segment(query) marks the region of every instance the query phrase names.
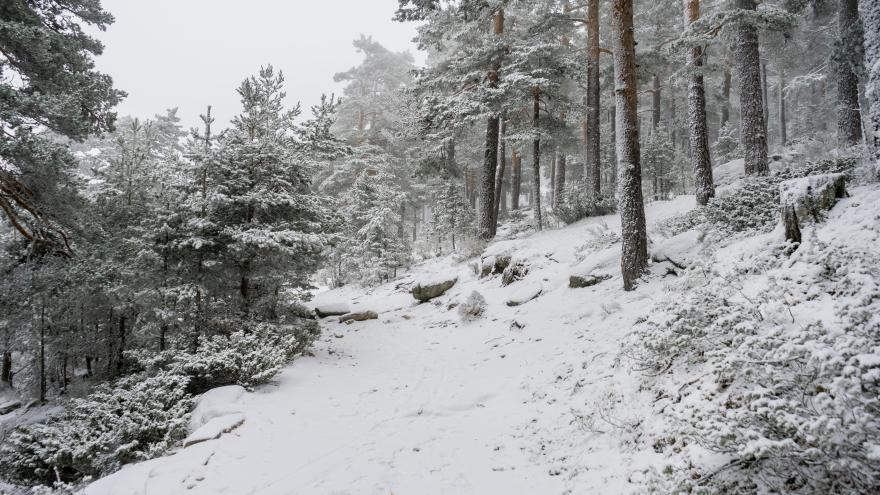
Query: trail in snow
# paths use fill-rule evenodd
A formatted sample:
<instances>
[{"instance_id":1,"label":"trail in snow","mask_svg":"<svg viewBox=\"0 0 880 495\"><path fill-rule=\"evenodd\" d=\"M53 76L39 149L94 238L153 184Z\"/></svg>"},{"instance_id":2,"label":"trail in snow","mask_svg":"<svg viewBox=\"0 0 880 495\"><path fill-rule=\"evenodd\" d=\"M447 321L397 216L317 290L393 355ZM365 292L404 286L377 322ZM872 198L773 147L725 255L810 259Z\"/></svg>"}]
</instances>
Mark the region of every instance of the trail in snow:
<instances>
[{"instance_id":1,"label":"trail in snow","mask_svg":"<svg viewBox=\"0 0 880 495\"><path fill-rule=\"evenodd\" d=\"M619 276L619 244L579 257L578 250L598 224L617 231L617 217L609 216L489 246L492 252L507 251L528 261L532 268L526 279L501 288L500 278L478 279L466 264L441 259L421 266L401 280L370 290L347 288L321 293L315 303L347 302L353 310L379 311L380 319L346 325L323 319L324 333L310 357L299 358L271 384L244 395L237 407L247 417L244 425L217 439L195 444L166 457L132 465L89 486L88 494L376 494L597 493L624 493L634 488L626 480L633 467L649 463L654 454L643 445L622 443L618 434L642 413L634 407L631 417L602 417L603 409L622 395L608 395L607 390L625 390L638 386L625 370L612 368L618 342L663 289L665 268L656 267L659 275L636 292L623 293ZM455 270L460 281L438 300L418 305L407 290L418 279ZM488 300L487 316L475 322L462 324L450 303L463 300L476 289ZM652 223L692 207L693 197L648 205L648 220ZM597 269L615 277L585 290L568 288L568 276ZM514 309L503 302L526 284L540 284L542 296Z\"/></svg>"}]
</instances>

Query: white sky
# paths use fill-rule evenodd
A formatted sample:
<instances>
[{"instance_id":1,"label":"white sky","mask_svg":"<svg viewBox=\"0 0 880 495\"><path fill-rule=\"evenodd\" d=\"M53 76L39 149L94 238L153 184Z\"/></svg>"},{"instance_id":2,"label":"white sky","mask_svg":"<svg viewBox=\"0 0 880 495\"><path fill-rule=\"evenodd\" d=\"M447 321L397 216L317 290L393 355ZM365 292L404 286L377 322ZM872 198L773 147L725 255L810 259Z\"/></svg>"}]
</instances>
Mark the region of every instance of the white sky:
<instances>
[{"instance_id":1,"label":"white sky","mask_svg":"<svg viewBox=\"0 0 880 495\"><path fill-rule=\"evenodd\" d=\"M102 0L103 7L115 16L116 22L97 36L105 43L105 53L96 60L98 69L112 76L116 87L128 92L129 96L117 108L119 115L150 117L176 105L185 128L199 125L198 115L211 103L217 124L224 127L240 108L236 87L246 77L256 73L261 65L270 64L284 72L289 103L302 102L305 115L323 92L341 92L341 86L333 82L333 75L358 64L361 57L351 44L362 32L394 51L410 50L419 62L424 60L410 40L415 36L415 26L391 21L398 0L337 0L332 2L313 0Z\"/></svg>"}]
</instances>

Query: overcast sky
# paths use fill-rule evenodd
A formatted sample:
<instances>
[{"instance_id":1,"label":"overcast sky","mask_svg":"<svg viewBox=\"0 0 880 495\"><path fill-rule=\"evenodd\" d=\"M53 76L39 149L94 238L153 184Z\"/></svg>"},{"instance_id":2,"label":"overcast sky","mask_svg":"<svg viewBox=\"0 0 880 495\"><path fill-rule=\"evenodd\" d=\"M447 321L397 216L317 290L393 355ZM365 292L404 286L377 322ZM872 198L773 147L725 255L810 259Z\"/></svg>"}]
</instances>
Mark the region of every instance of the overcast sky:
<instances>
[{"instance_id":1,"label":"overcast sky","mask_svg":"<svg viewBox=\"0 0 880 495\"><path fill-rule=\"evenodd\" d=\"M118 108L118 114L148 117L177 105L185 127L198 125L198 116L211 103L218 123L224 127L240 107L235 89L244 78L257 72L260 66L270 63L285 73L289 103L302 101L305 112L325 92L340 92L341 87L333 82L333 75L358 64L361 57L351 44L363 32L393 51L409 50L421 61L411 40L415 35L415 26L391 21L398 0L338 0L331 2L306 0L102 0L102 5L115 16L116 22L99 36L105 44L105 53L96 60L99 69L113 77L116 86L130 94Z\"/></svg>"}]
</instances>

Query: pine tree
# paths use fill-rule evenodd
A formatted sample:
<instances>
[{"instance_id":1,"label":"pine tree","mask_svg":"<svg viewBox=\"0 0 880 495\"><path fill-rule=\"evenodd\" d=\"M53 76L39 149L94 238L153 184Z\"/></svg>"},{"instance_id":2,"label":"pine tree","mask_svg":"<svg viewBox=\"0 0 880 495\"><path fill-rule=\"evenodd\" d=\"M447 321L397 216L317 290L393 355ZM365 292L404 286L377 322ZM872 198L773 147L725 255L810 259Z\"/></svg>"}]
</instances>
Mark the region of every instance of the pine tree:
<instances>
[{"instance_id":1,"label":"pine tree","mask_svg":"<svg viewBox=\"0 0 880 495\"><path fill-rule=\"evenodd\" d=\"M870 129L867 134L872 155L875 161L880 162L880 2L869 0L862 0L860 4L864 25L864 43L865 63L868 73L865 96L868 102L869 120Z\"/></svg>"},{"instance_id":2,"label":"pine tree","mask_svg":"<svg viewBox=\"0 0 880 495\"><path fill-rule=\"evenodd\" d=\"M40 252L73 253L67 236L72 222L70 207L74 204L71 173L74 162L67 149L40 132L44 129L75 140L81 140L90 135L112 130L115 119L112 109L125 94L113 88L111 78L94 70L93 56L101 54L103 48L99 41L85 33L81 25L89 25L101 30L113 22L113 17L102 9L96 0L47 0L39 2L8 0L0 4L0 49L4 56L0 64L4 77L0 85L4 107L0 122L5 131L0 134L0 159L14 166L0 169L0 208L11 225Z\"/></svg>"},{"instance_id":3,"label":"pine tree","mask_svg":"<svg viewBox=\"0 0 880 495\"><path fill-rule=\"evenodd\" d=\"M324 141L320 126L297 126L296 119L300 112L298 106L292 109L284 109L283 76L268 65L238 87L243 109L219 144L217 170L220 186L214 201L212 216L218 227L218 242L223 246L222 269L238 286L238 316L244 320L274 318L278 315L278 296L283 287L309 287L308 278L318 267L328 240L328 231L334 224L330 210L331 202L310 192L311 178L308 160Z\"/></svg>"},{"instance_id":4,"label":"pine tree","mask_svg":"<svg viewBox=\"0 0 880 495\"><path fill-rule=\"evenodd\" d=\"M711 160L709 152L708 133L706 117L704 80L702 72L702 47L696 45L688 50L688 65L690 72L688 79L688 123L692 164L694 179L696 201L698 205L705 205L715 194ZM685 6L685 22L689 24L697 21L700 16L700 0L684 0Z\"/></svg>"},{"instance_id":5,"label":"pine tree","mask_svg":"<svg viewBox=\"0 0 880 495\"><path fill-rule=\"evenodd\" d=\"M853 67L855 65L857 70L861 69L861 57L851 57L847 54L858 53L863 44L862 26L859 21L858 0L840 0L838 12L838 53L835 59L837 82L838 130L838 141L843 145L855 145L862 141L861 113L859 108L858 79Z\"/></svg>"},{"instance_id":6,"label":"pine tree","mask_svg":"<svg viewBox=\"0 0 880 495\"><path fill-rule=\"evenodd\" d=\"M612 28L617 116L617 127L616 131L618 163L618 209L621 219L622 256L621 261L624 290L634 290L636 282L642 275L648 264L646 225L641 183L641 175L637 105L635 46L633 27L633 9L632 0L614 0L612 7Z\"/></svg>"},{"instance_id":7,"label":"pine tree","mask_svg":"<svg viewBox=\"0 0 880 495\"><path fill-rule=\"evenodd\" d=\"M739 90L741 117L741 139L745 157L745 171L747 175L768 173L766 126L763 108L763 96L758 34L758 28L749 19L746 14L757 9L755 0L732 0L734 8L739 10L741 18L735 21L734 48L735 71L739 80Z\"/></svg>"}]
</instances>

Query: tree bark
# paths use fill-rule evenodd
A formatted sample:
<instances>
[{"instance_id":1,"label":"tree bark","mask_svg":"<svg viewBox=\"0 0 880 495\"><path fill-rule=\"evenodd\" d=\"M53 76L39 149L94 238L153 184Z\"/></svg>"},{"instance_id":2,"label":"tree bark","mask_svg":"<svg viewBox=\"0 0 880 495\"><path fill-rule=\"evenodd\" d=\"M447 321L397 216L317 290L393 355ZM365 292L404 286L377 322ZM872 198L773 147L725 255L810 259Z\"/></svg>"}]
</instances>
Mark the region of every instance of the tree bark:
<instances>
[{"instance_id":1,"label":"tree bark","mask_svg":"<svg viewBox=\"0 0 880 495\"><path fill-rule=\"evenodd\" d=\"M875 0L861 0L861 11L864 27L865 66L868 73L865 95L868 103L869 126L867 137L871 155L876 162L880 163L880 3Z\"/></svg>"},{"instance_id":2,"label":"tree bark","mask_svg":"<svg viewBox=\"0 0 880 495\"><path fill-rule=\"evenodd\" d=\"M634 289L637 281L647 267L647 242L644 204L642 193L638 120L634 29L633 31L633 7L632 0L613 0L612 13L612 32L617 118L618 208L621 219L622 256L621 265L624 289L628 291Z\"/></svg>"},{"instance_id":3,"label":"tree bark","mask_svg":"<svg viewBox=\"0 0 880 495\"><path fill-rule=\"evenodd\" d=\"M6 384L10 389L12 386L12 354L10 350L5 350L2 355L2 365L0 365L0 383Z\"/></svg>"},{"instance_id":4,"label":"tree bark","mask_svg":"<svg viewBox=\"0 0 880 495\"><path fill-rule=\"evenodd\" d=\"M567 161L565 153L559 153L557 160L555 169L554 194L554 204L553 202L554 209L558 209L563 202L566 177L566 169Z\"/></svg>"},{"instance_id":5,"label":"tree bark","mask_svg":"<svg viewBox=\"0 0 880 495\"><path fill-rule=\"evenodd\" d=\"M534 219L537 231L541 231L543 226L542 222L540 180L540 140L539 133L540 99L541 91L536 87L533 91L533 128L535 133L535 137L533 141L533 183L531 201L534 214Z\"/></svg>"},{"instance_id":6,"label":"tree bark","mask_svg":"<svg viewBox=\"0 0 880 495\"><path fill-rule=\"evenodd\" d=\"M600 128L600 94L599 71L599 0L588 0L587 7L587 43L588 47L587 100L586 141L586 169L591 191L597 197L601 192Z\"/></svg>"},{"instance_id":7,"label":"tree bark","mask_svg":"<svg viewBox=\"0 0 880 495\"><path fill-rule=\"evenodd\" d=\"M784 147L787 143L786 115L785 98L784 90L785 84L785 76L784 69L780 66L778 70L778 119L780 139L780 144Z\"/></svg>"},{"instance_id":8,"label":"tree bark","mask_svg":"<svg viewBox=\"0 0 880 495\"><path fill-rule=\"evenodd\" d=\"M841 145L850 146L860 143L862 139L861 117L858 92L858 79L849 64L841 63L836 66L838 93L837 97L838 123L838 140ZM838 15L838 36L842 39L850 34L853 25L858 21L858 0L840 0ZM866 28L865 33L869 33Z\"/></svg>"},{"instance_id":9,"label":"tree bark","mask_svg":"<svg viewBox=\"0 0 880 495\"><path fill-rule=\"evenodd\" d=\"M652 134L659 127L661 118L661 89L659 77L655 72L652 78L652 118L651 122L652 126Z\"/></svg>"},{"instance_id":10,"label":"tree bark","mask_svg":"<svg viewBox=\"0 0 880 495\"><path fill-rule=\"evenodd\" d=\"M511 166L512 170L511 197L511 210L518 210L520 206L520 199L522 178L521 159L520 154L514 149L512 156L512 162Z\"/></svg>"},{"instance_id":11,"label":"tree bark","mask_svg":"<svg viewBox=\"0 0 880 495\"><path fill-rule=\"evenodd\" d=\"M478 237L485 240L491 239L495 234L495 176L498 163L499 133L500 117L496 114L487 118L486 134L484 153L484 162L481 170L478 217ZM495 36L499 36L503 33L504 25L504 9L499 9L493 17L493 28ZM500 67L497 64L490 68L487 76L490 87L497 87Z\"/></svg>"},{"instance_id":12,"label":"tree bark","mask_svg":"<svg viewBox=\"0 0 880 495\"><path fill-rule=\"evenodd\" d=\"M499 216L499 212L502 211L502 206L505 199L503 189L506 165L506 145L504 141L504 137L506 130L506 121L502 118L499 125L498 158L498 162L495 176L494 199L493 222L493 236L497 231L497 227Z\"/></svg>"},{"instance_id":13,"label":"tree bark","mask_svg":"<svg viewBox=\"0 0 880 495\"><path fill-rule=\"evenodd\" d=\"M756 26L742 23L735 26L734 47L735 70L739 80L739 91L741 114L741 141L744 153L746 175L764 174L768 173L766 129L763 108L763 96L761 78L761 68L758 33ZM733 0L733 6L738 9L749 10L756 10L755 0Z\"/></svg>"},{"instance_id":14,"label":"tree bark","mask_svg":"<svg viewBox=\"0 0 880 495\"><path fill-rule=\"evenodd\" d=\"M702 50L699 46L688 49L688 64L691 70L688 82L688 120L691 163L693 171L696 201L698 205L706 205L709 199L715 195L713 176L708 140L708 135L705 102L704 78L702 72ZM700 18L700 0L685 0L685 19L688 24L695 22Z\"/></svg>"},{"instance_id":15,"label":"tree bark","mask_svg":"<svg viewBox=\"0 0 880 495\"><path fill-rule=\"evenodd\" d=\"M723 71L721 89L721 107L719 129L729 122L730 102L731 76L730 67L725 66Z\"/></svg>"},{"instance_id":16,"label":"tree bark","mask_svg":"<svg viewBox=\"0 0 880 495\"><path fill-rule=\"evenodd\" d=\"M760 66L762 99L762 107L764 123L764 131L768 145L769 147L769 134L768 130L769 122L769 102L766 64L762 62Z\"/></svg>"}]
</instances>

